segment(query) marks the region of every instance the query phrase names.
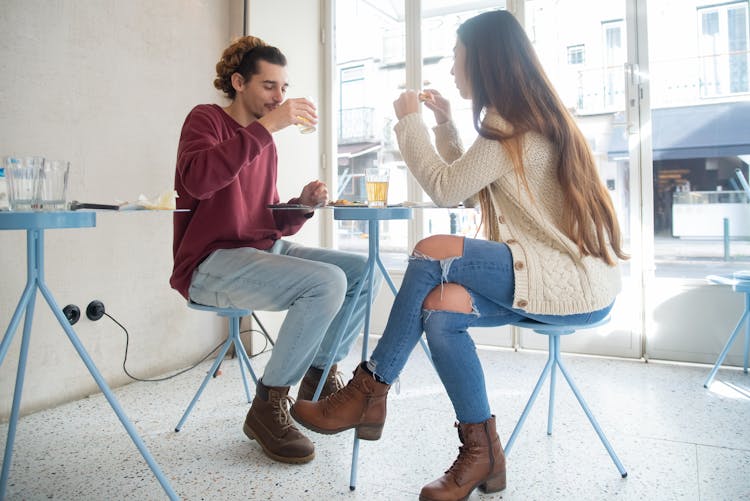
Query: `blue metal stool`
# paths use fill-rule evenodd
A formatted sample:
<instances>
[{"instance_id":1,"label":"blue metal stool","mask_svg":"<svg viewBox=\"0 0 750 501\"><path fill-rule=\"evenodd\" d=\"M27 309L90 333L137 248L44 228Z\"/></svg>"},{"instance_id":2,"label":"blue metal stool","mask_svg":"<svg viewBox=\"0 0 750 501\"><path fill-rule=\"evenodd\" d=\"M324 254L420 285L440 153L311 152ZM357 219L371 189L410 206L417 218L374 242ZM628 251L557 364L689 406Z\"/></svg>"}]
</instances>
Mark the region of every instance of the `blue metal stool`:
<instances>
[{"instance_id":1,"label":"blue metal stool","mask_svg":"<svg viewBox=\"0 0 750 501\"><path fill-rule=\"evenodd\" d=\"M174 430L179 432L210 379L214 377L230 346L234 346L238 361L243 384L248 403L251 403L252 399L248 386L245 368L246 368L257 386L257 379L240 338L240 318L252 315L252 310L237 308L223 308L203 305L190 301L187 306L193 309L215 313L221 317L227 317L229 321L229 334L213 364Z\"/></svg>"},{"instance_id":2,"label":"blue metal stool","mask_svg":"<svg viewBox=\"0 0 750 501\"><path fill-rule=\"evenodd\" d=\"M713 283L732 285L733 291L745 294L745 308L741 317L734 330L727 341L714 366L707 377L704 383L704 387L708 388L711 384L719 368L722 364L741 329L744 323L746 327L745 335L744 358L744 362L743 373L748 374L748 361L750 353L750 321L747 320L750 315L750 271L740 271L734 273L732 277L711 275L706 278Z\"/></svg>"},{"instance_id":3,"label":"blue metal stool","mask_svg":"<svg viewBox=\"0 0 750 501\"><path fill-rule=\"evenodd\" d=\"M508 455L547 376L551 369L547 434L551 436L552 428L556 379L556 368L559 368L614 463L623 478L627 477L627 472L617 456L613 449L564 366L560 357L560 336L572 334L577 330L596 327L609 322L609 317L600 321L592 324L559 326L544 324L530 320L526 320L513 323L514 326L530 329L537 333L548 336L549 340L548 360L541 374L521 416L505 446L504 453Z\"/></svg>"}]
</instances>

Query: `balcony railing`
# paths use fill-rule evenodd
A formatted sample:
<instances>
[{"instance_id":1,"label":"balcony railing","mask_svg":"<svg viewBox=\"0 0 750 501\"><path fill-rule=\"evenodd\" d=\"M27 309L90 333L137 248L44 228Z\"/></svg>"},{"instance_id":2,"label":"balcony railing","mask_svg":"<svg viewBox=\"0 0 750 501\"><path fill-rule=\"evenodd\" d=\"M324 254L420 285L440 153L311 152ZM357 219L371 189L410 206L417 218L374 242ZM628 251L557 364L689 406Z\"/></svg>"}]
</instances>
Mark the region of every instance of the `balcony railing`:
<instances>
[{"instance_id":1,"label":"balcony railing","mask_svg":"<svg viewBox=\"0 0 750 501\"><path fill-rule=\"evenodd\" d=\"M750 52L746 51L735 52L699 57L671 58L667 60L654 60L650 62L650 75L646 76L650 80L652 106L656 108L695 105L703 103L710 98L712 102L719 100L734 100L739 95L747 96L750 92ZM621 65L604 68L570 69L565 78L554 82L565 103L580 114L592 114L622 110L625 105L625 80L624 69Z\"/></svg>"},{"instance_id":2,"label":"balcony railing","mask_svg":"<svg viewBox=\"0 0 750 501\"><path fill-rule=\"evenodd\" d=\"M340 109L339 116L338 144L347 144L372 141L376 139L374 118L375 114L375 109L370 107L359 107L361 108Z\"/></svg>"}]
</instances>

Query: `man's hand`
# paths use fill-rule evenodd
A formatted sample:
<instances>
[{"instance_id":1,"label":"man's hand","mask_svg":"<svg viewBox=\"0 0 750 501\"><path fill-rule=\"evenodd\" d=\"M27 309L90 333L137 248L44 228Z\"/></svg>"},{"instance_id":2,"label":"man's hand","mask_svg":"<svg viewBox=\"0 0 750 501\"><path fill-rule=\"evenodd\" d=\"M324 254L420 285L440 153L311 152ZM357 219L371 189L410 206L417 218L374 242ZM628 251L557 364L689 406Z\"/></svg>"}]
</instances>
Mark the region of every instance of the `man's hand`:
<instances>
[{"instance_id":1,"label":"man's hand","mask_svg":"<svg viewBox=\"0 0 750 501\"><path fill-rule=\"evenodd\" d=\"M304 186L300 196L300 204L307 205L314 207L327 204L328 198L328 190L326 184L318 180L311 182Z\"/></svg>"},{"instance_id":2,"label":"man's hand","mask_svg":"<svg viewBox=\"0 0 750 501\"><path fill-rule=\"evenodd\" d=\"M292 125L300 124L307 125L311 124L316 125L318 121L316 110L314 103L305 98L289 98L280 105L257 120L270 132L273 133Z\"/></svg>"}]
</instances>

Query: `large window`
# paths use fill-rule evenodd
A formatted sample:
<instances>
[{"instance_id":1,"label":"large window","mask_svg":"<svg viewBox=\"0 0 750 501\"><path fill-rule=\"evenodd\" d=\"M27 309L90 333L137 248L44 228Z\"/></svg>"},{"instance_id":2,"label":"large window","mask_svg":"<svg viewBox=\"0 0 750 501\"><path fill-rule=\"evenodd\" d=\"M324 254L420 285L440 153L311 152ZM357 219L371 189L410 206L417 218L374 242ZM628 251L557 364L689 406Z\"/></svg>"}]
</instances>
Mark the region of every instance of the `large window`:
<instances>
[{"instance_id":1,"label":"large window","mask_svg":"<svg viewBox=\"0 0 750 501\"><path fill-rule=\"evenodd\" d=\"M748 6L746 1L698 9L698 37L701 74L701 97L709 97L748 92L748 63L750 56L748 49Z\"/></svg>"},{"instance_id":2,"label":"large window","mask_svg":"<svg viewBox=\"0 0 750 501\"><path fill-rule=\"evenodd\" d=\"M623 0L599 2L588 0L513 0L513 6L533 44L544 69L591 146L601 176L613 200L632 259L623 265L624 288L617 300L607 336L581 339L580 351L712 363L737 318L723 313L735 304L741 314L743 304L729 293L707 288L705 276L750 268L750 203L737 174L750 175L750 136L746 133L750 118L750 33L747 1L671 0ZM474 140L470 104L457 95L450 72L456 27L465 19L485 9L499 8L498 2L421 0L421 13L407 10L416 5L409 1L342 0L337 3L336 70L341 120L350 115L357 124L339 129L369 131L339 138L337 177L342 196L363 197L361 177L364 167L377 163L391 166L393 177L390 203L428 200L409 176L394 141L392 102L404 88L436 88L451 100L453 114L466 146ZM385 265L398 269L417 239L433 233L451 233L475 236L479 214L467 209L420 210L413 222L383 225L383 248L395 257ZM362 227L339 222L336 244L341 248L366 250L367 235Z\"/></svg>"},{"instance_id":3,"label":"large window","mask_svg":"<svg viewBox=\"0 0 750 501\"><path fill-rule=\"evenodd\" d=\"M405 88L435 88L451 100L453 113L465 144L470 144L477 135L472 126L470 102L459 98L451 73L456 30L461 22L484 10L503 8L504 1L475 1L421 0L421 14L410 15L405 1L382 2L374 0L347 0L334 2L335 24L335 65L338 125L336 174L334 192L337 199L365 201L364 170L373 165L389 166L391 173L389 203L428 202L427 198L411 178L399 152L393 129L396 122L392 103ZM421 209L414 221L383 222L380 236L381 248L387 267L403 268L410 248L418 238L434 233L477 235L479 216L474 209ZM334 245L342 249L365 252L367 248L366 224L362 222L341 221L334 223ZM421 40L421 53L407 50L407 38ZM406 69L416 67L422 82L408 82ZM428 111L424 115L428 124L433 125L432 113Z\"/></svg>"}]
</instances>

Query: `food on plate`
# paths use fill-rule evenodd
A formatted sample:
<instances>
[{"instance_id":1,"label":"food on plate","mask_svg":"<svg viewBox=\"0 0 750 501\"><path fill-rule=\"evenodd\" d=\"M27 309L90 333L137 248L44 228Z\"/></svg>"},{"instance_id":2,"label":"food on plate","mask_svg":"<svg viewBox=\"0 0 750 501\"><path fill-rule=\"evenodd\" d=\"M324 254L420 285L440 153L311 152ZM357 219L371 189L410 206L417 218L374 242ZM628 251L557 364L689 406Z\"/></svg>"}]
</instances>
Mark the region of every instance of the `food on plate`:
<instances>
[{"instance_id":1,"label":"food on plate","mask_svg":"<svg viewBox=\"0 0 750 501\"><path fill-rule=\"evenodd\" d=\"M337 200L331 201L330 200L329 205L334 206L354 206L367 205L362 202L351 201L346 199L339 199Z\"/></svg>"}]
</instances>

